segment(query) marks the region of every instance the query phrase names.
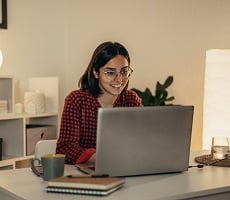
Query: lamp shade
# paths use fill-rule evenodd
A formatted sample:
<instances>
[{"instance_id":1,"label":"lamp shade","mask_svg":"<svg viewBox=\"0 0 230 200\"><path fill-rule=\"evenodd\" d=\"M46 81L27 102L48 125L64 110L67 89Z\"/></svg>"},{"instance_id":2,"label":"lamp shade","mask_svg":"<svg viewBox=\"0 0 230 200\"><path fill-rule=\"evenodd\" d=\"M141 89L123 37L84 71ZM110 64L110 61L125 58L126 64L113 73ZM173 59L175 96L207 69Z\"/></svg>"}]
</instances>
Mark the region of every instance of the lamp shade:
<instances>
[{"instance_id":1,"label":"lamp shade","mask_svg":"<svg viewBox=\"0 0 230 200\"><path fill-rule=\"evenodd\" d=\"M204 87L203 124L203 149L211 149L211 141L212 137L217 136L223 136L230 137L230 50L225 50L213 49L207 51L206 54L205 79Z\"/></svg>"},{"instance_id":2,"label":"lamp shade","mask_svg":"<svg viewBox=\"0 0 230 200\"><path fill-rule=\"evenodd\" d=\"M2 66L3 60L2 51L0 49L0 68Z\"/></svg>"}]
</instances>

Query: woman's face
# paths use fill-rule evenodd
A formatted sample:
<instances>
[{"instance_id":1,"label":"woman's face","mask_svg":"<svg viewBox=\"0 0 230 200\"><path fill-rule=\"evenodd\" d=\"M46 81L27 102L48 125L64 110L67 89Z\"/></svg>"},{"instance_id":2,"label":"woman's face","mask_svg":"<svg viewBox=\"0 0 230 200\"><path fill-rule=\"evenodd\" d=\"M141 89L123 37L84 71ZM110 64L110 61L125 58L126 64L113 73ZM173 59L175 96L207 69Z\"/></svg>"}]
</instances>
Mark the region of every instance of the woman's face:
<instances>
[{"instance_id":1,"label":"woman's face","mask_svg":"<svg viewBox=\"0 0 230 200\"><path fill-rule=\"evenodd\" d=\"M129 70L130 70L128 62L125 57L121 55L117 55L117 56L113 58L102 67L99 70L99 72L94 71L94 75L96 79L97 78L99 82L99 86L102 91L103 94L106 94L118 96L122 91L126 85L128 81L128 77L125 76L128 71Z\"/></svg>"}]
</instances>

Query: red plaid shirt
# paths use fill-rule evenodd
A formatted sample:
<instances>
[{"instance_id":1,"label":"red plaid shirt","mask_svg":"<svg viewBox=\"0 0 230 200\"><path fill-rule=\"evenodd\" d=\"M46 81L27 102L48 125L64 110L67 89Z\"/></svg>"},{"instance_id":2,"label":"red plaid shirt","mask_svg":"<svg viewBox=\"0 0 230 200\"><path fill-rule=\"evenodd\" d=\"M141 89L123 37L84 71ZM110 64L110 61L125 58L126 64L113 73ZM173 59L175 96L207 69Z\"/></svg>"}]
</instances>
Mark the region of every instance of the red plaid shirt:
<instances>
[{"instance_id":1,"label":"red plaid shirt","mask_svg":"<svg viewBox=\"0 0 230 200\"><path fill-rule=\"evenodd\" d=\"M66 98L61 120L60 133L57 144L56 153L62 153L66 155L66 163L71 164L75 164L77 161L82 162L78 159L82 160L82 157L89 159L91 155L95 152L96 144L97 117L98 108L101 107L96 97L92 96L88 90L75 90L69 94ZM119 95L115 103L114 102L114 107L133 107L142 106L141 99L137 95L137 94L130 90L129 90Z\"/></svg>"}]
</instances>

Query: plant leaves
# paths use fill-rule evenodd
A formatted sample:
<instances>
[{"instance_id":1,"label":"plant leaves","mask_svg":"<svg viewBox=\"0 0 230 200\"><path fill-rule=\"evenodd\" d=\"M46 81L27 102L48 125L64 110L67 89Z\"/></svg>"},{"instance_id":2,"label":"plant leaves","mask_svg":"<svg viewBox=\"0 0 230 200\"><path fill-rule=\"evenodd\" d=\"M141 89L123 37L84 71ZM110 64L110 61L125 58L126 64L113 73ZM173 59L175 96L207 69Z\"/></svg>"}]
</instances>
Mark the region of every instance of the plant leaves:
<instances>
[{"instance_id":1,"label":"plant leaves","mask_svg":"<svg viewBox=\"0 0 230 200\"><path fill-rule=\"evenodd\" d=\"M167 101L171 101L175 99L175 98L176 97L172 96L164 100Z\"/></svg>"},{"instance_id":2,"label":"plant leaves","mask_svg":"<svg viewBox=\"0 0 230 200\"><path fill-rule=\"evenodd\" d=\"M172 84L173 80L173 76L168 76L168 77L165 81L163 85L164 85L164 88L167 88Z\"/></svg>"},{"instance_id":3,"label":"plant leaves","mask_svg":"<svg viewBox=\"0 0 230 200\"><path fill-rule=\"evenodd\" d=\"M146 95L151 97L152 95L151 90L148 88L146 88L144 92Z\"/></svg>"},{"instance_id":4,"label":"plant leaves","mask_svg":"<svg viewBox=\"0 0 230 200\"><path fill-rule=\"evenodd\" d=\"M145 94L141 91L137 89L133 88L131 90L135 92L136 94L137 92L137 94L141 99L144 95Z\"/></svg>"},{"instance_id":5,"label":"plant leaves","mask_svg":"<svg viewBox=\"0 0 230 200\"><path fill-rule=\"evenodd\" d=\"M154 96L149 88L147 88L143 91L137 90L139 89L134 88L130 89L132 90L137 93L137 94L142 100L142 104L145 106L164 106L166 101L171 101L175 99L174 95L168 98L167 99L168 95L168 91L166 89L172 84L173 80L173 76L168 76L168 77L165 81L163 85L158 81L157 82L155 88L155 96ZM167 105L169 105L168 103ZM172 105L171 103L170 105Z\"/></svg>"},{"instance_id":6,"label":"plant leaves","mask_svg":"<svg viewBox=\"0 0 230 200\"><path fill-rule=\"evenodd\" d=\"M158 81L157 80L156 87L156 91L160 91L164 90L164 86Z\"/></svg>"},{"instance_id":7,"label":"plant leaves","mask_svg":"<svg viewBox=\"0 0 230 200\"><path fill-rule=\"evenodd\" d=\"M161 101L166 99L168 95L168 92L167 91L163 91L160 96L159 98Z\"/></svg>"}]
</instances>

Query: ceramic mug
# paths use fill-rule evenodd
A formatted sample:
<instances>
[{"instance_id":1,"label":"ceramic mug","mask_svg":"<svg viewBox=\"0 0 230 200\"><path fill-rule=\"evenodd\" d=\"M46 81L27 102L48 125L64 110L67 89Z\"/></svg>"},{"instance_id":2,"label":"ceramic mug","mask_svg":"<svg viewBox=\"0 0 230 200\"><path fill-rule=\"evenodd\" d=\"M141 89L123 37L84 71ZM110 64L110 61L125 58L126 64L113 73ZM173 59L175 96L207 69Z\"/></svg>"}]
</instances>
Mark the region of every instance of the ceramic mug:
<instances>
[{"instance_id":1,"label":"ceramic mug","mask_svg":"<svg viewBox=\"0 0 230 200\"><path fill-rule=\"evenodd\" d=\"M42 176L45 181L47 181L51 179L59 177L64 175L65 157L65 155L63 154L46 154L41 156L41 159L36 158L32 159L31 164L32 171L37 175L40 176ZM38 166L34 163L38 162ZM37 167L40 166L41 166L41 168ZM42 167L42 170L38 170L41 169Z\"/></svg>"}]
</instances>

